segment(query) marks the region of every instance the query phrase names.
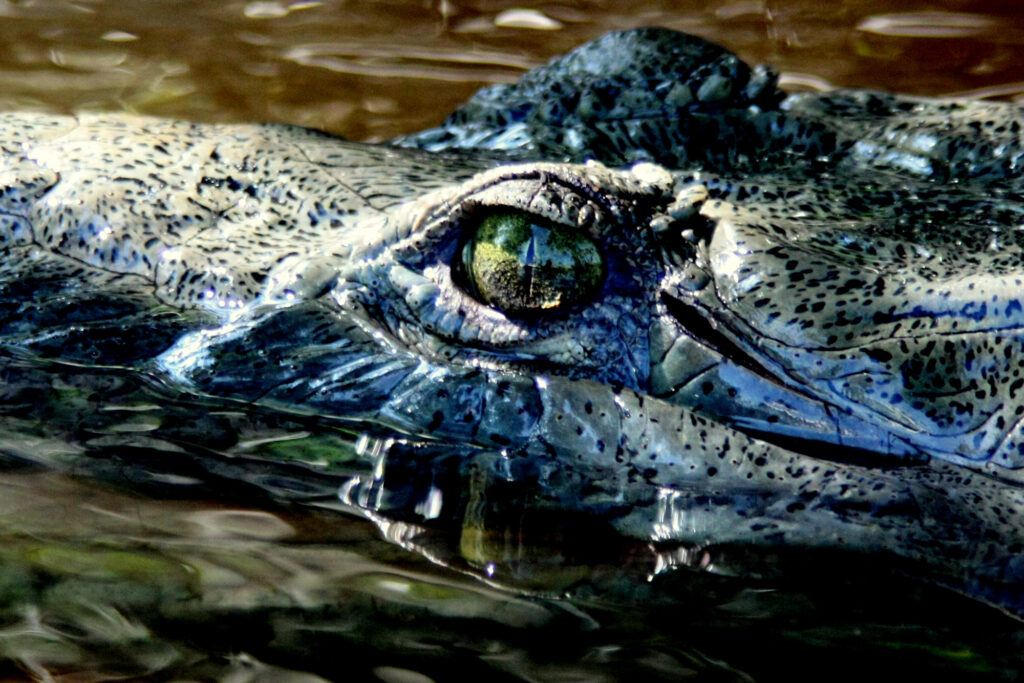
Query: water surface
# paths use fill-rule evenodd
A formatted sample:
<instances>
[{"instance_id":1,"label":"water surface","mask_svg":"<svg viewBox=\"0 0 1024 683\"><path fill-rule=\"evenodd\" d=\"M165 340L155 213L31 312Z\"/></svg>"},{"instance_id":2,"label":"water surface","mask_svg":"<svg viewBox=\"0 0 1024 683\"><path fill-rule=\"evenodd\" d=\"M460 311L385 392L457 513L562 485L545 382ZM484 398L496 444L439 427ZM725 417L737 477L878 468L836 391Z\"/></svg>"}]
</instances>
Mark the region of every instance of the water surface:
<instances>
[{"instance_id":1,"label":"water surface","mask_svg":"<svg viewBox=\"0 0 1024 683\"><path fill-rule=\"evenodd\" d=\"M0 655L0 677L87 681L116 677L203 680L446 680L457 674L500 680L732 680L950 674L1012 680L1020 668L1023 632L1017 621L946 591L904 579L900 568L826 557L761 557L762 576L740 580L706 573L679 549L624 543L579 520L552 520L530 507L530 490L486 481L467 495L448 524L422 524L432 513L420 505L413 520L398 500L387 502L388 482L446 473L443 456L421 471L408 458L394 457L386 478L379 468L386 445L362 435L298 425L255 425L227 412L184 427L148 401L145 387L120 387L103 397L62 397L94 402L93 417L68 428L68 440L29 436L60 420L61 406L5 407L0 425ZM121 110L206 121L278 121L318 127L355 139L374 141L434 125L482 84L515 80L523 71L609 30L660 24L723 43L748 61L773 63L790 89L869 87L919 93L1024 98L1024 15L1017 2L909 2L781 3L757 1L603 3L400 2L0 1L0 108L54 111ZM179 444L201 442L207 450L184 453ZM295 464L263 469L259 462Z\"/></svg>"}]
</instances>

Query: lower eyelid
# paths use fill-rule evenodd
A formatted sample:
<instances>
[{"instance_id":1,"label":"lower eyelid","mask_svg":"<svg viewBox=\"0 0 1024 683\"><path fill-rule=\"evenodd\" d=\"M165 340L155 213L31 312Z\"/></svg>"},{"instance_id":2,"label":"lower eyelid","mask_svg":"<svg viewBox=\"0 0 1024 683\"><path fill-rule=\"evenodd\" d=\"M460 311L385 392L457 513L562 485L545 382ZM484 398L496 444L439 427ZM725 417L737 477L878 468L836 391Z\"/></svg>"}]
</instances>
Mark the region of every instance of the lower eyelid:
<instances>
[{"instance_id":1,"label":"lower eyelid","mask_svg":"<svg viewBox=\"0 0 1024 683\"><path fill-rule=\"evenodd\" d=\"M452 342L484 344L521 342L531 337L531 332L521 325L506 318L499 312L473 299L452 282L449 269L442 265L435 265L424 270L422 274L404 266L394 265L388 271L387 280L393 290L400 295L405 303L409 313L407 322L421 326L425 333L437 336Z\"/></svg>"}]
</instances>

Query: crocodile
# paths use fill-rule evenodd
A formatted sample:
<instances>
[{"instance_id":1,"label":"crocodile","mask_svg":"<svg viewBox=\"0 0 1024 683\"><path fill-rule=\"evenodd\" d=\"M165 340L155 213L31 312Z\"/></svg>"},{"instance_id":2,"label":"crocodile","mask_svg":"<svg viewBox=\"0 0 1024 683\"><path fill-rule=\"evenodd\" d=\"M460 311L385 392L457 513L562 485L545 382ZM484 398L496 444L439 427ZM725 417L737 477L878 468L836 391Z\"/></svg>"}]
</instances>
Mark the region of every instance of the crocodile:
<instances>
[{"instance_id":1,"label":"crocodile","mask_svg":"<svg viewBox=\"0 0 1024 683\"><path fill-rule=\"evenodd\" d=\"M37 412L41 393L72 385L101 397L126 376L197 419L213 410L250 410L357 426L391 449L400 443L438 446L477 459L508 480L529 474L548 505L564 511L597 511L623 536L688 548L679 563L727 547L838 548L905 559L929 578L1018 614L1024 613L1024 291L1023 110L1014 104L922 98L855 90L786 95L769 66L750 67L724 48L675 31L649 28L611 34L525 74L518 83L485 87L439 127L378 145L352 142L318 131L281 124L202 124L115 113L68 115L0 113L0 352L6 452L14 452L11 421ZM36 431L58 430L52 415L35 423Z\"/></svg>"}]
</instances>

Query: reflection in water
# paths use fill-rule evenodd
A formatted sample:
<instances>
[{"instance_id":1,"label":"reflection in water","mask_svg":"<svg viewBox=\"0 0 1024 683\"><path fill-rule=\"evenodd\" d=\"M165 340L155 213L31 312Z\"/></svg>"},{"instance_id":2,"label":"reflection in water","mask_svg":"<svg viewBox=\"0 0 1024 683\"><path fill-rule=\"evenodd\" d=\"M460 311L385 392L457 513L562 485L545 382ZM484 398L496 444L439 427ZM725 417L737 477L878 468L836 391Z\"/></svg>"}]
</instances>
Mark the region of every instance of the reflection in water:
<instances>
[{"instance_id":1,"label":"reflection in water","mask_svg":"<svg viewBox=\"0 0 1024 683\"><path fill-rule=\"evenodd\" d=\"M501 82L514 82L519 74L537 65L531 60L502 52L478 50L467 52L459 48L441 49L404 49L399 55L390 49L358 47L345 43L302 44L284 51L283 58L304 66L322 68L339 73L371 77L393 77L422 79L430 81L470 82L474 81Z\"/></svg>"},{"instance_id":2,"label":"reflection in water","mask_svg":"<svg viewBox=\"0 0 1024 683\"><path fill-rule=\"evenodd\" d=\"M1018 626L963 598L902 579L897 565L887 570L880 558L786 556L772 551L700 549L629 541L605 528L600 514L552 514L528 470L510 476L499 453L450 451L450 447L350 432L345 426L254 411L211 410L204 419L190 406L170 404L155 412L151 389L126 380L84 376L72 369L51 401L34 407L46 421L25 413L17 399L4 402L5 472L0 484L0 645L10 671L25 670L42 680L63 675L99 680L117 676L233 680L315 675L327 680L471 675L528 680L617 680L638 675L651 680L750 680L745 672L778 672L798 660L811 669L828 666L838 649L857 648L891 672L1003 674L1015 667ZM106 398L77 390L106 380ZM732 566L759 573L763 579L731 578ZM52 445L25 436L49 433Z\"/></svg>"},{"instance_id":3,"label":"reflection in water","mask_svg":"<svg viewBox=\"0 0 1024 683\"><path fill-rule=\"evenodd\" d=\"M942 12L909 12L900 14L884 14L869 16L856 26L856 30L886 36L924 38L965 38L991 34L1001 25L993 18L977 14Z\"/></svg>"},{"instance_id":4,"label":"reflection in water","mask_svg":"<svg viewBox=\"0 0 1024 683\"><path fill-rule=\"evenodd\" d=\"M328 680L368 679L384 666L446 681L457 673L532 680L616 680L639 675L651 680L750 680L739 670L776 670L781 660L799 657L808 667L826 666L837 647L870 651L874 665L892 671L1000 673L995 653L1012 658L1012 644L984 610L902 581L895 574L866 592L856 577L859 568L832 566L828 577L799 576L795 585L759 586L694 571L659 573L649 550L606 543L584 524L553 529L542 519L516 518L507 507L489 520L470 518L455 536L406 522L381 521L382 539L361 523L313 508L273 505L255 509L240 501L176 495L173 487L148 497L46 472L12 471L5 473L0 521L0 601L4 616L0 647L9 663L41 678L88 671L96 678L156 674L202 680L247 680L289 672L314 672ZM983 652L956 627L959 618L990 638ZM488 587L461 572L476 572L490 581L496 573L517 592ZM927 613L929 626L911 626L906 615ZM421 555L462 570L451 574L420 559ZM662 551L658 561L672 563L681 553Z\"/></svg>"},{"instance_id":5,"label":"reflection in water","mask_svg":"<svg viewBox=\"0 0 1024 683\"><path fill-rule=\"evenodd\" d=\"M899 567L873 567L867 580L851 558L712 556L697 548L627 543L590 518L551 519L526 479L503 478L485 454L444 453L346 426L281 421L220 409L190 423L144 390L110 380L102 401L68 387L42 409L7 400L0 426L3 472L0 494L0 676L85 680L146 676L203 680L444 680L455 674L533 680L699 679L750 680L746 672L777 676L792 669L834 671L837 657L850 677L872 670L1008 678L1019 666L1020 627L986 608L901 578ZM535 3L528 9L503 3L181 2L116 3L0 0L0 109L127 110L191 119L284 121L323 128L359 139L380 139L434 125L481 84L514 80L521 71L608 30L658 23L722 42L750 61L769 61L783 68L783 83L797 89L852 85L925 93L960 92L1013 98L1024 89L1021 37L1012 4L978 3L965 15L957 2L910 3L897 15L888 2L857 0L820 12L819 3L705 1L674 9L662 3L633 3L627 14L602 3ZM759 580L729 578L730 566L764 567Z\"/></svg>"}]
</instances>

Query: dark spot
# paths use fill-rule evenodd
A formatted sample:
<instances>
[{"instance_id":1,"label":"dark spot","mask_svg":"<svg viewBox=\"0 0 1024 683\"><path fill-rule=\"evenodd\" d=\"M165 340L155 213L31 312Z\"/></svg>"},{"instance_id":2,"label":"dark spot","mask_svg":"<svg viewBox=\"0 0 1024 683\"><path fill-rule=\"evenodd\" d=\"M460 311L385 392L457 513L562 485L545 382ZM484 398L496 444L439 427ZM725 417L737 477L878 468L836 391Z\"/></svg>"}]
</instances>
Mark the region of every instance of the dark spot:
<instances>
[{"instance_id":1,"label":"dark spot","mask_svg":"<svg viewBox=\"0 0 1024 683\"><path fill-rule=\"evenodd\" d=\"M891 353L883 349L869 349L865 351L865 355L874 360L883 363L891 361L893 357Z\"/></svg>"}]
</instances>

